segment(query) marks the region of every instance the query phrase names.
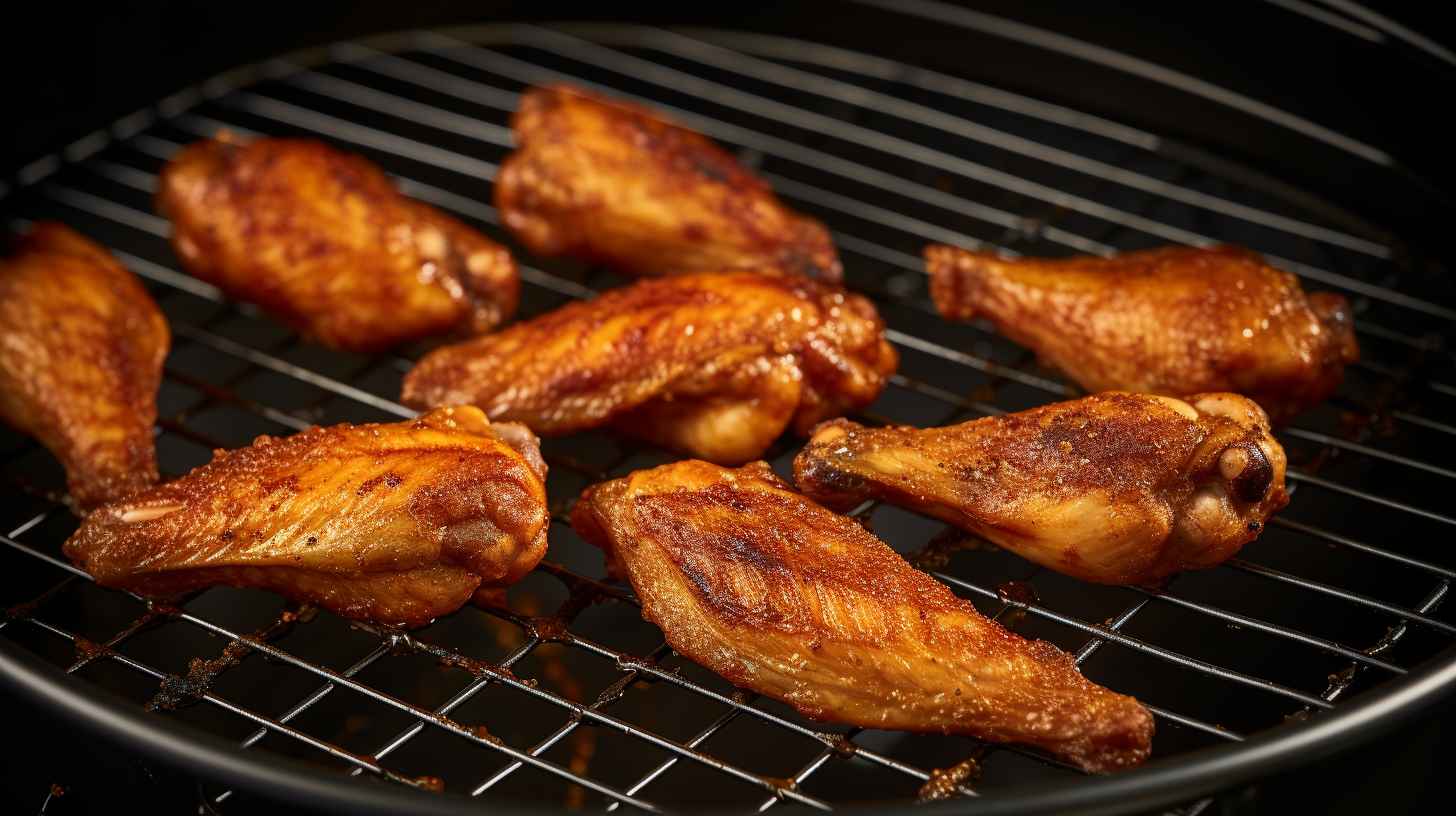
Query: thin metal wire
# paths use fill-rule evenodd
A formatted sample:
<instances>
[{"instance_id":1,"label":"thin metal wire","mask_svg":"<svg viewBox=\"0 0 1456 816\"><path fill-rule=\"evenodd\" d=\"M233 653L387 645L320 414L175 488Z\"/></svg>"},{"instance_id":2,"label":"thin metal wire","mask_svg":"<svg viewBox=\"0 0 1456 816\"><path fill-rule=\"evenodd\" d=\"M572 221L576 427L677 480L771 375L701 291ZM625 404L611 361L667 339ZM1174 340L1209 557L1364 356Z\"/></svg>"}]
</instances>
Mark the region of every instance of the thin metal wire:
<instances>
[{"instance_id":1,"label":"thin metal wire","mask_svg":"<svg viewBox=\"0 0 1456 816\"><path fill-rule=\"evenodd\" d=\"M481 675L432 712L358 682L355 676L398 644L384 636L374 648L341 673L318 666L277 647L179 610L167 615L314 674L324 682L276 718L259 715L209 694L201 699L259 725L243 743L248 747L273 732L311 746L357 768L408 784L418 783L387 770L379 761L431 725L511 757L511 764L476 787L481 793L521 767L535 767L608 797L610 809L626 803L649 811L657 807L636 795L686 758L767 790L761 810L785 799L824 808L828 803L797 791L797 786L846 751L839 740L753 706L751 700L721 695L646 660L591 642L568 630L563 644L614 661L624 678L641 677L672 684L728 709L685 744L631 726L603 711L605 705L581 705L548 690L534 688L506 673ZM1279 518L1281 526L1361 553L1421 569L1444 582L1414 610L1241 560L1230 567L1325 595L1395 618L1388 636L1367 650L1356 649L1294 629L1171 594L1168 589L1139 590L1144 596L1106 624L1090 623L1034 603L1019 605L1031 614L1090 635L1076 657L1081 662L1108 644L1146 654L1161 661L1317 708L1329 707L1338 693L1316 696L1253 676L1201 661L1122 632L1122 626L1152 603L1164 603L1352 661L1351 666L1399 675L1406 669L1384 657L1413 625L1448 635L1456 634L1456 628L1430 616L1454 571L1310 525ZM211 132L222 126L244 134L253 130L188 111L206 97L251 115L317 131L369 148L478 179L493 177L496 164L251 91L235 92L226 82L200 94L184 94L159 106L165 122L195 133ZM265 73L295 88L501 148L511 144L506 129L324 73L275 62ZM446 715L486 685L497 682L562 708L571 715L566 724L528 751L489 743L450 721ZM667 759L624 791L540 759L545 751L587 721L623 732L669 752ZM288 723L341 687L410 714L412 724L370 757L363 757L292 728ZM787 785L722 762L701 750L705 742L729 723L745 715L825 744ZM245 372L269 370L317 388L321 398L341 397L393 416L414 416L408 408L336 377L324 375L280 357L292 337L277 348L259 349L230 339L211 328L224 314L200 325L173 322L175 335L247 363ZM708 133L749 146L789 146L783 157L824 159L854 181L885 189L936 193L929 201L956 212L1020 230L1024 217L963 202L928 188L905 187L887 173L723 123L696 118L688 123L709 122ZM355 46L342 46L334 52L357 66L500 110L512 109L517 95L403 58ZM780 71L777 65L664 32L647 32L656 49L692 53L703 62L768 80L801 79L826 98L854 97L854 86ZM969 236L940 233L941 228L781 176L767 174L781 192L854 217L890 226L921 238L971 243ZM1022 365L1004 365L897 330L891 338L903 347L988 374L994 384L1018 383L1059 397L1075 392L1060 383L1023 370ZM158 238L168 234L164 220L86 189L50 183L42 191L53 200ZM99 156L111 142L99 131L68 147L64 158L122 186L150 194L156 188L155 174ZM555 72L498 52L490 52L453 40L434 40L440 56L480 68L488 59L492 73L529 82L550 78ZM1012 139L999 132L974 129L974 136L1116 183L1148 186L1145 181L1079 159L1076 155ZM208 384L168 367L167 376L204 394L206 404L223 401L294 431L310 423L304 413L277 410ZM1456 471L1339 437L1298 429L1291 434L1327 449L1335 449L1450 479ZM213 301L224 302L219 290L144 257L118 252L124 264L159 284ZM166 160L178 145L149 131L157 116L141 111L111 130L141 156ZM459 193L404 177L400 184L406 192L481 222L495 223L495 210ZM1384 246L1311 223L1267 213L1263 226L1376 255ZM41 594L31 612L58 596L66 584L86 575L63 561L18 542L49 516L49 509L19 525L1 543L62 570L67 577ZM568 35L533 28L536 47L549 40L559 49L570 43L573 61L585 54L623 66L651 69L651 76L679 76L661 73L663 66L599 46L587 48ZM911 377L896 375L893 385L939 400L954 412L1000 413L992 401L973 400ZM1360 496L1382 507L1444 523L1456 523L1450 518L1308 473L1290 475L1311 485ZM836 229L836 242L846 250L905 269L919 266L914 256ZM1233 217L1257 220L1263 212L1223 199L1205 199L1195 190L1174 185L1150 191ZM160 681L166 675L110 650L158 619L151 613L120 628L90 660L111 658ZM572 297L592 297L595 289L532 267L522 268L526 282ZM1046 121L1073 122L1147 147L1146 138L1047 105L1037 110ZM1158 717L1222 739L1237 740L1241 735L1177 712L1150 705ZM848 754L923 781L929 773L850 742ZM163 431L217 447L214 440L188 426L186 411L162 422ZM1041 235L1089 251L1110 251L1110 247L1043 225ZM926 120L947 131L966 127L913 106L893 105L892 113ZM975 597L998 598L996 590L953 576L937 573L939 579ZM788 113L758 96L729 94L728 98L757 110ZM0 619L0 629L16 619L29 620L44 631L74 640L74 635L30 616ZM566 581L591 581L546 561L539 569ZM57 170L63 162L39 162L28 172L33 182ZM505 668L531 651L538 641L532 640L496 665ZM1391 302L1428 312L1430 304L1403 302L1404 294L1390 289ZM889 145L871 130L845 130L874 144ZM592 478L601 478L602 471L566 460L564 464ZM372 365L408 366L408 360L387 358ZM1445 425L1406 412L1412 424ZM1030 104L1008 96L1000 100L1009 109ZM1136 226L1147 219L1127 212L1119 217ZM232 312L254 318L257 310L237 306ZM819 122L796 108L795 121ZM946 84L929 74L916 74L917 80ZM1407 336L1378 326L1374 331L1398 338ZM459 657L445 647L416 644ZM1015 179L1021 193L1034 189ZM700 88L701 78L684 75ZM885 292L875 293L883 299L897 300Z\"/></svg>"},{"instance_id":2,"label":"thin metal wire","mask_svg":"<svg viewBox=\"0 0 1456 816\"><path fill-rule=\"evenodd\" d=\"M948 114L922 104L748 54L668 30L650 28L629 30L608 26L593 26L586 30L598 37L647 47L747 77L752 77L793 91L806 91L868 110L895 115L901 119L1110 182L1248 222L1385 259L1391 255L1386 245L1264 209L1239 203L1015 135L1007 131ZM779 51L780 58L804 60L803 52Z\"/></svg>"},{"instance_id":3,"label":"thin metal wire","mask_svg":"<svg viewBox=\"0 0 1456 816\"><path fill-rule=\"evenodd\" d=\"M1335 13L1322 9L1315 5L1304 0L1265 0L1265 2L1284 8L1292 13L1304 16L1315 21L1373 43L1380 44L1386 42L1386 37L1379 30L1366 26Z\"/></svg>"},{"instance_id":4,"label":"thin metal wire","mask_svg":"<svg viewBox=\"0 0 1456 816\"><path fill-rule=\"evenodd\" d=\"M508 110L514 105L501 100L515 96L500 90L358 46L337 46L334 51L354 59L375 56L369 61L387 60L391 68L383 73L434 90L439 89L488 106ZM784 192L814 203L843 211L874 222L896 225L929 239L969 245L982 243L969 236L948 231L852 199L765 173L767 179L785 188ZM271 109L272 118L295 116L294 125L324 129L334 137L348 140L352 134L364 134L354 142L390 151L388 134L265 98L260 104ZM902 254L837 231L834 236L848 248L879 260L887 260L920 272L919 262L907 264ZM1360 320L1356 331L1395 340L1413 347L1425 347L1423 340ZM952 210L980 207L934 189L924 187L921 194ZM185 117L196 132L209 134L228 125L200 117ZM873 169L829 157L819 157L815 166L828 162L850 168L847 173L874 174ZM1063 236L1084 251L1108 254L1110 247ZM1000 223L1000 219L1012 219L1006 226L1013 226L1026 220L996 210L989 220ZM891 190L902 179L888 174L879 174L879 185ZM525 70L540 72L544 70L503 55L492 54L491 58L525 66ZM430 158L415 151L394 148L396 154L428 163ZM591 86L596 84L587 80L547 71L547 77L560 77ZM288 64L280 61L273 72L277 76L287 75ZM450 90L463 82L467 83L468 94ZM1374 369L1375 365L1366 359L1355 364ZM371 92L375 100L389 96ZM247 134L247 129L231 126L235 130ZM457 161L471 161L466 157L458 157ZM409 100L400 100L409 105L417 104Z\"/></svg>"},{"instance_id":5,"label":"thin metal wire","mask_svg":"<svg viewBox=\"0 0 1456 816\"><path fill-rule=\"evenodd\" d=\"M289 73L280 65L277 78L306 89L332 91L331 97L374 111L428 124L500 147L510 146L508 134L471 125L474 120L431 106L308 70ZM339 49L364 68L503 111L514 109L515 95L397 57L358 48ZM785 194L879 223L896 227L927 239L962 244L982 243L969 236L940 228L863 202L769 173L764 176ZM245 96L240 104L243 110L280 121L371 146L384 142L375 130L269 98ZM1291 435L1362 452L1389 461L1453 477L1456 472L1327 435L1313 436L1314 432L1292 429ZM540 74L544 71L509 57L492 53L487 59L490 65L514 78ZM851 237L846 246L863 249L878 259L897 254L892 249ZM600 87L620 95L622 91L578 77L550 70L544 76ZM951 202L945 206L965 209L964 200L924 187L918 192ZM1389 336L1402 336L1360 320L1358 331L1382 331ZM1065 387L1042 379L1040 385L1050 393L1066 393ZM412 150L392 152L429 163L429 157ZM903 183L899 178L881 173L881 186ZM998 214L998 219L1012 225L1023 220L1008 214ZM872 168L848 164L857 173L873 172ZM1091 250L1106 254L1113 248L1098 244ZM923 269L917 259L907 266L916 271ZM823 156L815 154L816 166L822 166Z\"/></svg>"},{"instance_id":6,"label":"thin metal wire","mask_svg":"<svg viewBox=\"0 0 1456 816\"><path fill-rule=\"evenodd\" d=\"M836 138L879 150L888 156L910 158L937 169L948 171L1056 206L1062 207L1178 243L1193 244L1218 243L1213 237L1163 223L930 148L925 145L754 94L554 30L525 25L514 27L511 32L532 46L577 61L680 92L689 91L706 100L768 119L791 123L813 133L832 133ZM1313 279L1449 319L1456 319L1456 310L1307 264L1265 253L1272 262ZM456 40L453 48L436 47L423 49L450 59L461 59L460 47L469 48L471 57L482 52L477 46ZM721 123L657 103L675 115L688 117L690 126L722 131ZM1085 249L1086 238L1060 232L1047 234L1048 239L1070 238L1072 248ZM424 34L422 40L444 44L450 39L437 34ZM753 133L746 129L734 128L734 133ZM765 142L765 134L757 133L757 141Z\"/></svg>"},{"instance_id":7,"label":"thin metal wire","mask_svg":"<svg viewBox=\"0 0 1456 816\"><path fill-rule=\"evenodd\" d=\"M174 331L179 335L202 343L220 351L243 358L254 364L301 380L370 406L404 418L415 417L416 412L394 401L381 398L343 382L316 374L301 367L214 334L179 325ZM1266 577L1297 582L1300 586L1404 617L1411 621L1456 634L1456 627L1399 607L1306 579L1301 579L1236 559L1229 565ZM905 333L890 331L887 336L911 348L936 351L942 358L968 365L983 362L966 354L932 344L926 344ZM60 188L64 199L78 202L90 211L110 217L124 204L97 208L89 198L70 196L65 188ZM1440 515L1369 495L1370 500L1440 519ZM1301 478L1342 491L1353 491L1345 486L1306 475ZM118 221L136 226L140 224L133 211L132 215ZM981 367L989 373L1015 373L1000 367ZM1386 552L1369 544L1361 544L1360 549L1382 553ZM137 269L145 274L154 264L136 264ZM1034 384L1036 379L1016 378L1027 384ZM551 277L537 269L536 274ZM123 260L132 260L122 252ZM992 592L982 587L982 592Z\"/></svg>"},{"instance_id":8,"label":"thin metal wire","mask_svg":"<svg viewBox=\"0 0 1456 816\"><path fill-rule=\"evenodd\" d=\"M354 389L346 384L316 375L272 357L260 354L254 350L208 334L189 330L178 334L203 341L221 350L240 355L261 366L300 377L314 384L403 416L412 414L409 409ZM1158 651L1155 647L1150 647L1160 656L1179 662L1181 657L1171 653ZM144 229L141 219L130 218L125 221ZM993 591L983 587L976 587L983 595L994 595ZM1258 681L1243 677L1242 682L1259 685ZM73 200L94 203L84 198L67 197ZM1424 616L1412 618L1419 622L1427 622ZM1135 642L1130 640L1118 641L1125 645ZM112 208L99 208L109 212Z\"/></svg>"},{"instance_id":9,"label":"thin metal wire","mask_svg":"<svg viewBox=\"0 0 1456 816\"><path fill-rule=\"evenodd\" d=\"M934 188L913 184L900 177L790 142L679 109L589 79L538 66L507 55L480 50L460 51L466 44L426 33L424 41L441 43L435 50L442 56L469 66L525 82L565 81L654 104L708 133L883 189L899 192L914 200L934 203L943 208L1011 228L1020 228L1026 218L967 201ZM365 60L360 67L490 107L512 109L506 92L444 72L357 46L336 49L335 54L350 60ZM1304 265L1290 263L1293 270L1328 283L1424 311L1456 318L1456 312L1434 303L1411 298L1405 294ZM1111 247L1045 224L1040 231L1051 239L1081 251L1103 254L1114 252ZM1356 330L1416 346L1422 342L1417 338L1361 320ZM985 243L966 235L922 231L922 237L973 246ZM802 184L815 202L834 207L834 202L847 199ZM606 49L613 57L630 58ZM661 82L664 88L673 89L672 82ZM579 59L579 49L572 49L573 57ZM549 35L558 33L531 28ZM1203 235L1203 244L1213 240Z\"/></svg>"},{"instance_id":10,"label":"thin metal wire","mask_svg":"<svg viewBox=\"0 0 1456 816\"><path fill-rule=\"evenodd\" d=\"M243 109L273 119L370 146L385 143L388 134L260 95L240 94ZM301 87L320 87L349 91L338 98L370 108L432 124L440 114L468 122L477 121L341 80L343 88L335 87L333 79L309 71L286 76L291 81L304 76ZM1075 395L1076 391L1060 383L1011 368L892 329L886 335L896 344L960 363L989 374L1007 377L1060 397ZM1285 429L1287 435L1354 452L1410 468L1456 479L1455 470L1317 432L1298 428ZM65 196L87 209L111 217L120 206L77 191L63 190ZM127 207L123 222L162 236L166 229L164 221ZM108 177L141 188L155 188L155 178L135 169L123 174L103 168ZM199 132L210 133L230 125L213 120L195 123ZM494 211L475 207L473 213L461 212L495 223ZM444 168L453 169L466 162L466 157L457 156ZM493 172L497 165L477 160L468 160ZM387 110L380 105L405 105L404 112ZM414 182L429 200L431 186ZM475 129L462 129L461 135L477 138ZM510 143L506 136L490 142L499 146ZM453 210L462 203L435 201ZM782 187L793 187L787 180L770 178ZM428 155L401 154L432 162ZM1432 514L1436 518L1456 525L1456 520ZM881 220L888 220L894 216L885 213ZM1336 486L1339 490L1350 492L1348 488Z\"/></svg>"},{"instance_id":11,"label":"thin metal wire","mask_svg":"<svg viewBox=\"0 0 1456 816\"><path fill-rule=\"evenodd\" d=\"M242 357L259 366L292 376L379 409L403 417L413 417L415 412L391 400L386 400L342 382L321 376L295 365L210 333L197 331L184 326L178 328L177 333L223 352ZM149 232L158 226L139 218L140 213L110 202L100 205L94 196L76 196L67 188L56 188L62 200L73 202L86 209ZM1456 633L1455 627L1397 607L1303 579L1301 585L1329 594L1335 594L1357 603L1407 617L1412 621ZM937 352L942 358L969 365L983 362L963 353L920 341L912 336L892 331L891 338L909 347ZM1268 577L1276 577L1278 573L1236 560L1231 564ZM989 372L1015 374L1007 369L982 367ZM1035 385L1036 379L1021 377L1018 381ZM992 590L980 587L981 592L995 594Z\"/></svg>"},{"instance_id":12,"label":"thin metal wire","mask_svg":"<svg viewBox=\"0 0 1456 816\"><path fill-rule=\"evenodd\" d=\"M854 0L862 4L884 7L897 13L914 15L935 21L1004 38L1145 78L1258 117L1318 140L1382 166L1391 166L1394 160L1384 151L1284 110L1226 89L1185 73L1111 49L1044 29L936 0Z\"/></svg>"}]
</instances>

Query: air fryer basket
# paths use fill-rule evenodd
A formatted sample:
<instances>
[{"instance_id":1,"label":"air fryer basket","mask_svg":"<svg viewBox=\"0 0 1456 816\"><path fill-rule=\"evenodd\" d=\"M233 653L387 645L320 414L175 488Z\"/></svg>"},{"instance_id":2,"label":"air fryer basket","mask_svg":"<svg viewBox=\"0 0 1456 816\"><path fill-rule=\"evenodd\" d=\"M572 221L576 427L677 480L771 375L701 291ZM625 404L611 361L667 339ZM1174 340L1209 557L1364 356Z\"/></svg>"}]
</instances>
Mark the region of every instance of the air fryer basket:
<instances>
[{"instance_id":1,"label":"air fryer basket","mask_svg":"<svg viewBox=\"0 0 1456 816\"><path fill-rule=\"evenodd\" d=\"M1089 678L1143 700L1158 717L1153 759L1144 770L1090 778L1036 751L969 740L828 727L740 690L673 654L639 614L628 587L604 582L600 554L571 534L566 513L583 486L673 457L604 433L546 440L554 524L548 560L511 592L511 611L468 609L409 634L356 624L258 592L216 588L167 605L96 587L59 554L76 521L64 505L60 468L35 442L0 429L0 559L5 563L0 677L73 723L210 778L209 802L257 794L359 812L464 812L572 807L657 810L912 805L976 812L1120 811L1207 804L1199 797L1374 737L1456 686L1455 625L1442 609L1456 560L1429 545L1449 538L1456 384L1446 271L1399 240L1399 230L1368 227L1326 205L1142 130L1016 93L856 52L765 34L587 24L568 26L493 25L348 42L243 69L180 92L25 167L3 197L9 226L60 218L107 245L147 283L170 320L175 340L160 398L158 453L165 474L180 475L221 449L319 424L412 417L396 400L402 376L426 346L374 358L324 350L178 270L150 201L160 166L182 143L219 132L320 137L379 162L405 190L505 241L489 202L492 176L512 143L507 121L523 86L564 81L648 103L733 149L793 205L827 222L845 261L847 285L876 299L904 362L866 421L938 425L1063 399L1078 392L987 326L946 324L930 308L918 250L928 241L1049 255L1229 241L1253 247L1315 288L1339 290L1353 299L1363 356L1336 397L1284 430L1293 500L1259 540L1226 565L1149 588L1090 586L1047 571L902 510L873 504L856 511L881 537L1003 624L1071 651ZM604 272L521 253L524 318L622 282ZM1280 123L1361 164L1374 148L1298 119ZM1184 91L1222 105L1258 104L1189 84ZM799 445L786 438L767 456L782 473ZM935 3L910 8L971 26Z\"/></svg>"}]
</instances>

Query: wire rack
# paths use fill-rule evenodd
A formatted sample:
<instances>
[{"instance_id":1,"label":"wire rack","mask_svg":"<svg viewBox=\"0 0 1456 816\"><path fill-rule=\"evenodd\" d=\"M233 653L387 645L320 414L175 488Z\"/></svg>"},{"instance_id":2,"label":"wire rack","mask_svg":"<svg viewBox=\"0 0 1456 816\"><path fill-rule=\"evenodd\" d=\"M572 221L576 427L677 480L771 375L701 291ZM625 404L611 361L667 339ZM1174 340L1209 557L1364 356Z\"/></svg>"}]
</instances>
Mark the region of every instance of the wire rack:
<instances>
[{"instance_id":1,"label":"wire rack","mask_svg":"<svg viewBox=\"0 0 1456 816\"><path fill-rule=\"evenodd\" d=\"M4 203L11 224L56 217L103 241L152 288L175 333L160 399L157 446L165 475L180 475L221 449L323 423L396 420L414 413L395 402L402 375L425 347L369 358L321 349L176 269L164 223L149 206L159 168L183 143L218 132L318 137L377 160L405 190L505 241L489 202L491 181L512 140L506 121L525 85L564 81L647 102L735 150L793 205L829 223L846 265L847 285L876 299L904 363L866 420L931 425L1033 406L1078 392L983 324L946 325L929 304L918 250L931 241L1029 254L1104 253L1171 242L1248 244L1315 286L1352 297L1363 354L1337 397L1284 431L1293 501L1259 540L1225 565L1150 588L1088 586L1035 567L918 516L871 503L856 514L909 558L1008 626L1067 648L1092 680L1141 698L1158 718L1154 761L1240 740L1291 720L1314 719L1355 693L1379 688L1450 646L1456 627L1441 611L1456 565L1447 547L1456 519L1444 505L1456 472L1442 463L1455 438L1456 362L1445 346L1456 311L1441 303L1444 270L1386 234L1361 229L1195 163L1168 158L1160 136L975 82L798 40L740 33L598 25L545 28L511 24L348 43L235 72L164 100L23 169ZM661 811L708 803L744 811L793 804L823 810L863 801L998 796L1079 773L1036 751L969 740L828 727L737 689L672 654L657 630L641 621L629 588L602 582L601 556L574 536L564 521L582 486L672 457L598 433L546 441L554 524L549 558L511 593L511 611L468 609L411 634L354 624L256 592L217 588L163 605L96 587L59 554L76 521L62 503L64 475L36 443L0 430L0 473L10 486L0 519L6 562L4 637L153 711L255 748L347 774L501 801ZM520 252L524 318L621 282L606 273L565 263L541 264ZM798 443L785 439L768 457L784 473ZM248 792L209 790L208 805L224 809Z\"/></svg>"}]
</instances>

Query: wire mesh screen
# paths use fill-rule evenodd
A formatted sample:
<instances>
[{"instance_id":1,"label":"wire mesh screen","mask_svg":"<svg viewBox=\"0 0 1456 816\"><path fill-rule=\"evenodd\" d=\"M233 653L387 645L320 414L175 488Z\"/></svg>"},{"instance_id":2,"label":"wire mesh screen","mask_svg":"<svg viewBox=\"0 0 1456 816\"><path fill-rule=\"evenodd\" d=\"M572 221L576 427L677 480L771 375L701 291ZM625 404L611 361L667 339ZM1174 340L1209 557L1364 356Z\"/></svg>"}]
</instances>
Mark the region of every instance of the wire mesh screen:
<instances>
[{"instance_id":1,"label":"wire mesh screen","mask_svg":"<svg viewBox=\"0 0 1456 816\"><path fill-rule=\"evenodd\" d=\"M1250 246L1303 277L1307 287L1340 289L1354 300L1362 355L1337 396L1283 431L1294 498L1259 540L1226 565L1146 588L1089 585L1052 573L904 510L871 504L856 513L895 548L1010 628L1070 650L1090 679L1143 700L1158 718L1153 760L1223 743L1325 710L1403 673L1451 644L1456 626L1441 605L1453 573L1450 493L1456 363L1445 344L1453 317L1444 269L1394 239L1220 170L1170 155L1157 135L969 81L804 42L756 35L601 26L559 29L513 26L340 45L295 63L280 61L181 93L26 168L4 204L10 222L58 218L106 244L151 287L175 334L161 393L157 443L164 475L179 476L222 449L324 423L396 420L413 414L396 402L402 377L425 346L373 358L323 349L179 271L151 202L159 167L184 143L219 132L316 137L376 160L406 191L509 243L489 202L493 174L512 144L507 122L523 86L563 81L646 102L733 149L792 205L828 223L845 263L847 285L875 298L904 362L864 420L933 426L1075 396L1075 388L984 325L944 323L930 307L919 252L927 241L1051 256L1225 240ZM509 611L469 608L408 635L357 624L259 592L214 588L166 605L97 587L59 555L77 521L61 503L64 476L35 442L1 430L4 635L74 673L166 716L328 770L433 790L570 807L670 810L705 804L752 811L789 803L824 809L862 802L1003 794L1078 772L1034 751L971 740L823 726L731 685L673 654L623 585L604 583L602 558L564 523L583 486L675 457L604 433L545 440L554 524L548 560L509 593ZM603 271L518 255L524 280L522 318L623 283ZM767 457L784 474L799 443L786 438ZM247 793L215 789L207 799L220 807Z\"/></svg>"}]
</instances>

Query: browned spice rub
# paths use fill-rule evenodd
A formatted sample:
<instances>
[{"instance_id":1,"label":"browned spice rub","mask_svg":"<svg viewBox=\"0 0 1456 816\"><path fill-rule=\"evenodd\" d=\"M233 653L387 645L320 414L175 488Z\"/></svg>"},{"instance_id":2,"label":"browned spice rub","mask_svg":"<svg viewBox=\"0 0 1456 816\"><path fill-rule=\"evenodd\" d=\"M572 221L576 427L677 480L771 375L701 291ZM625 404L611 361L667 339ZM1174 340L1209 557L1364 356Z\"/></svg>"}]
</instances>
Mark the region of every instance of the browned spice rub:
<instances>
[{"instance_id":1,"label":"browned spice rub","mask_svg":"<svg viewBox=\"0 0 1456 816\"><path fill-rule=\"evenodd\" d=\"M104 249L63 224L45 222L34 225L17 243L14 254L0 259L0 419L37 438L63 463L72 499L82 508L117 499L155 483L158 477L153 438L157 392L171 338L165 319L141 283Z\"/></svg>"},{"instance_id":2,"label":"browned spice rub","mask_svg":"<svg viewBox=\"0 0 1456 816\"><path fill-rule=\"evenodd\" d=\"M185 147L164 168L157 197L157 209L173 222L172 247L190 273L223 289L230 297L255 303L288 325L330 347L362 352L382 350L406 341L449 332L476 333L490 330L514 313L520 289L516 266L506 250L460 222L400 194L387 176L370 162L314 141L286 139L239 140L225 135Z\"/></svg>"},{"instance_id":3,"label":"browned spice rub","mask_svg":"<svg viewBox=\"0 0 1456 816\"><path fill-rule=\"evenodd\" d=\"M802 435L818 421L866 406L877 397L898 361L872 305L864 298L800 276L736 271L644 280L562 308L495 333L428 353L404 380L403 401L418 408L447 404L476 404L494 419L520 421L542 434L559 434L608 425L702 458L737 464L756 457L789 426Z\"/></svg>"},{"instance_id":4,"label":"browned spice rub","mask_svg":"<svg viewBox=\"0 0 1456 816\"><path fill-rule=\"evenodd\" d=\"M495 202L504 222L533 253L545 256L569 256L634 275L657 276L704 270L775 267L825 280L838 281L842 270L827 230L820 223L787 209L764 182L709 140L640 106L591 94L574 87L560 85L528 90L512 120L518 149L502 165L495 184Z\"/></svg>"},{"instance_id":5,"label":"browned spice rub","mask_svg":"<svg viewBox=\"0 0 1456 816\"><path fill-rule=\"evenodd\" d=\"M1079 257L1062 260L1012 259L945 246L930 246L925 250L933 298L941 315L953 320L989 319L1001 332L1033 350L1089 391L1118 390L1179 396L1219 390L1243 394L1258 402L1278 425L1329 397L1341 383L1345 366L1359 358L1349 303L1340 295L1323 292L1306 294L1294 276L1270 266L1254 252L1235 247L1194 248L1176 247L1127 253L1111 258Z\"/></svg>"},{"instance_id":6,"label":"browned spice rub","mask_svg":"<svg viewBox=\"0 0 1456 816\"><path fill-rule=\"evenodd\" d=\"M320 605L346 617L416 627L460 607L479 589L504 588L537 565L547 546L546 469L533 434L518 425L491 424L477 408L443 408L406 423L317 427L286 438L259 437L249 448L217 452L213 460L179 479L94 511L65 545L65 555L104 584L148 595L165 595L219 584L261 588Z\"/></svg>"},{"instance_id":7,"label":"browned spice rub","mask_svg":"<svg viewBox=\"0 0 1456 816\"><path fill-rule=\"evenodd\" d=\"M1180 570L1217 566L1259 535L1269 517L1289 502L1284 482L1286 458L1259 406L1235 394L1202 394L1187 399L1111 392L1018 413L939 428L867 428L841 419L820 425L794 462L799 489L828 506L845 510L871 497L917 510L963 528L1041 565L1084 580L1117 584L1151 583Z\"/></svg>"},{"instance_id":8,"label":"browned spice rub","mask_svg":"<svg viewBox=\"0 0 1456 816\"><path fill-rule=\"evenodd\" d=\"M1091 772L1133 767L1147 758L1153 729L1152 715L1135 700L1085 680L1068 654L1047 643L1023 639L980 615L972 605L908 563L853 520L835 514L794 493L762 461L732 471L700 461L686 461L642 471L588 489L572 513L572 527L605 551L614 571L629 579L643 605L643 617L659 626L674 649L737 684L788 703L808 717L871 728L966 734L983 740L1032 744Z\"/></svg>"}]
</instances>

